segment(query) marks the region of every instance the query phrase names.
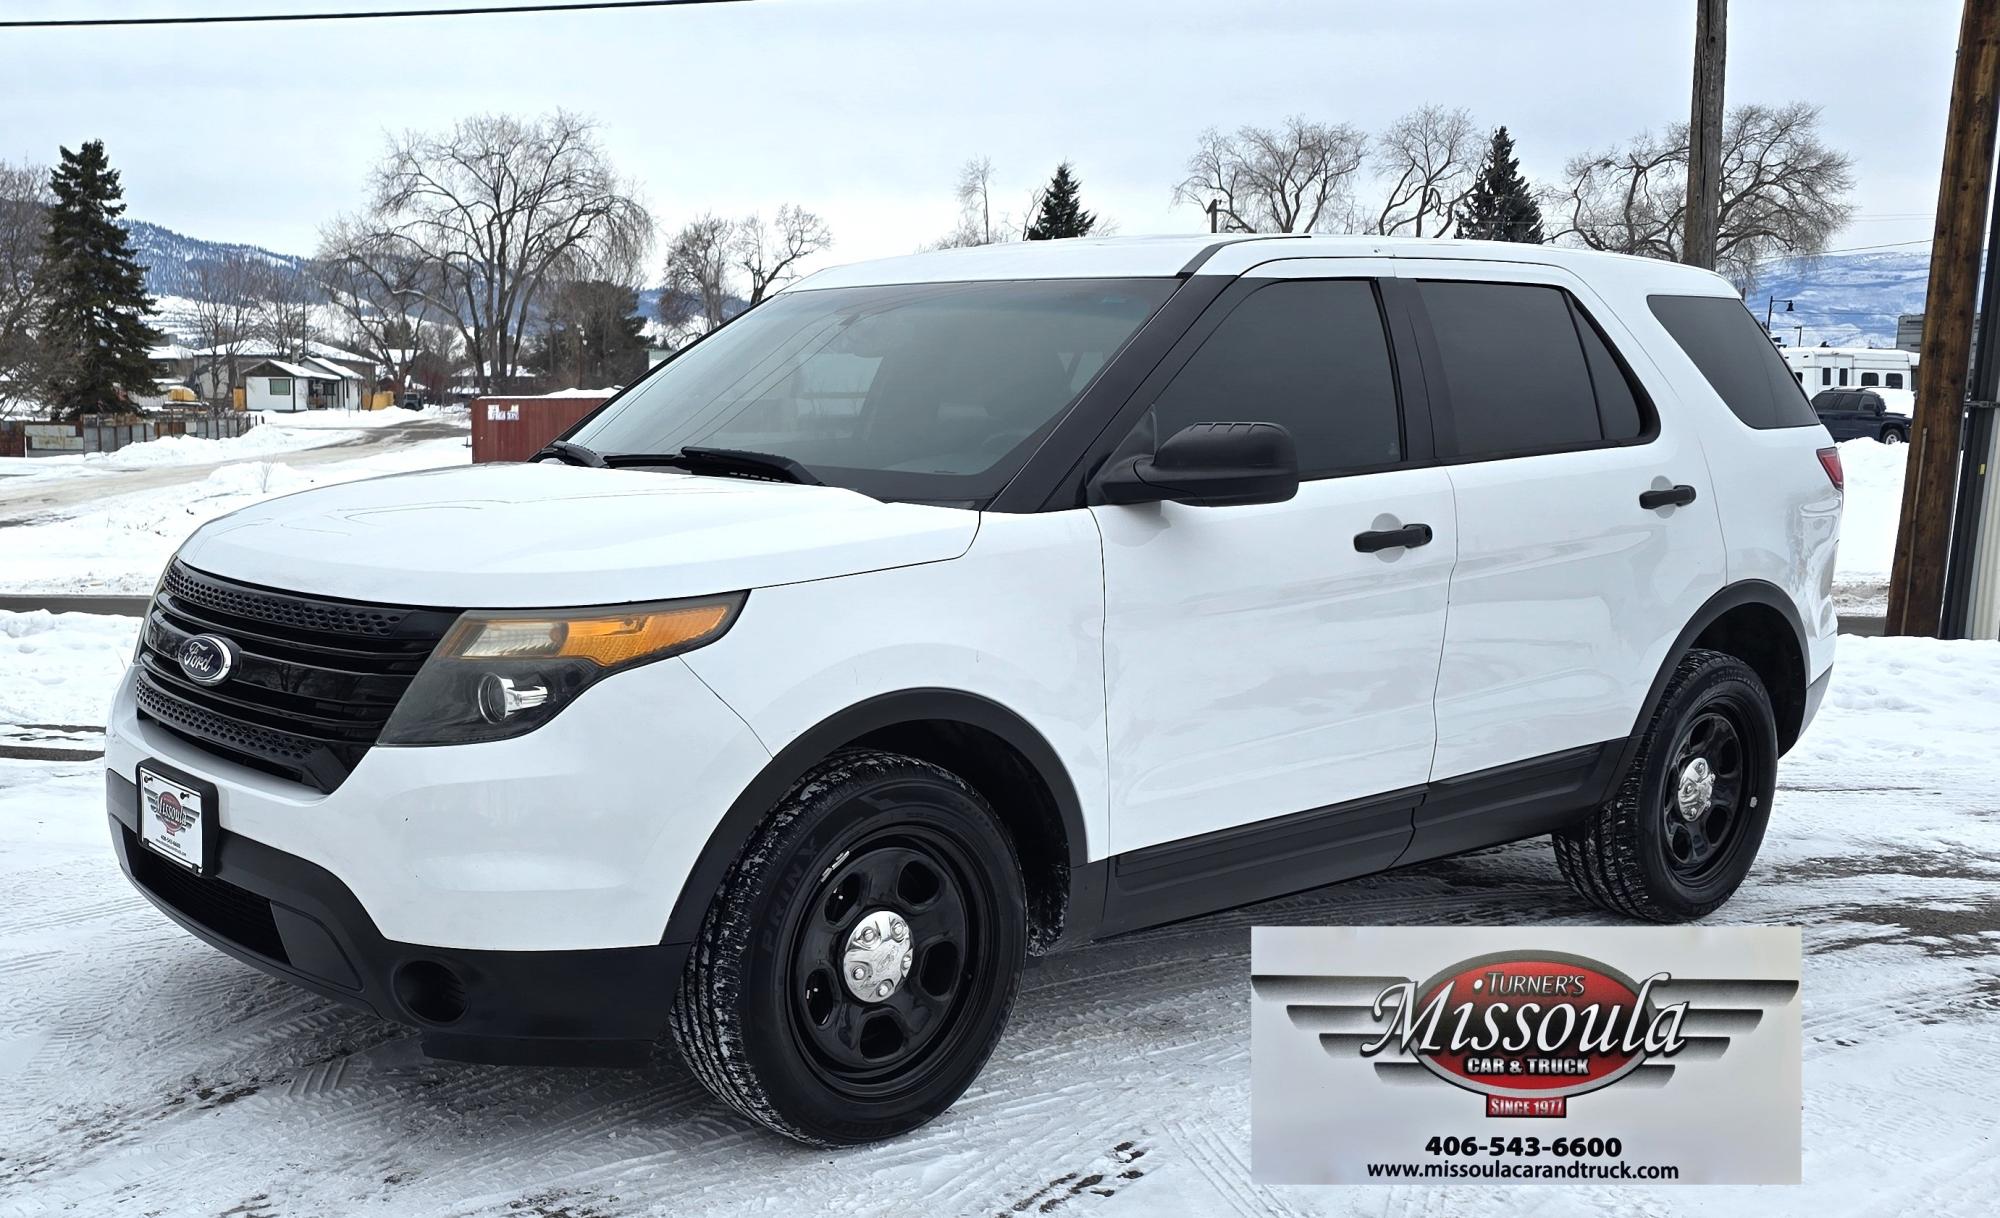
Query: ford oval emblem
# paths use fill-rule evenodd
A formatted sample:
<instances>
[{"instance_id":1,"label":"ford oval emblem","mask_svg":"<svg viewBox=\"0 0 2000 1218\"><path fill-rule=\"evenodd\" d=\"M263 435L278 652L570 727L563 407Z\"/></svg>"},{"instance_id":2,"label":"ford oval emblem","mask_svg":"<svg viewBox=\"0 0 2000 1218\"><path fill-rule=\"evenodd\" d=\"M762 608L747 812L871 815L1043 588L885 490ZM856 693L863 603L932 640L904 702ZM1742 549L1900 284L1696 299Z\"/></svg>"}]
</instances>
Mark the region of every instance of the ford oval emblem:
<instances>
[{"instance_id":1,"label":"ford oval emblem","mask_svg":"<svg viewBox=\"0 0 2000 1218\"><path fill-rule=\"evenodd\" d=\"M175 655L179 665L188 679L202 686L215 686L227 679L235 666L238 654L234 645L226 639L213 634L201 634L185 639Z\"/></svg>"}]
</instances>

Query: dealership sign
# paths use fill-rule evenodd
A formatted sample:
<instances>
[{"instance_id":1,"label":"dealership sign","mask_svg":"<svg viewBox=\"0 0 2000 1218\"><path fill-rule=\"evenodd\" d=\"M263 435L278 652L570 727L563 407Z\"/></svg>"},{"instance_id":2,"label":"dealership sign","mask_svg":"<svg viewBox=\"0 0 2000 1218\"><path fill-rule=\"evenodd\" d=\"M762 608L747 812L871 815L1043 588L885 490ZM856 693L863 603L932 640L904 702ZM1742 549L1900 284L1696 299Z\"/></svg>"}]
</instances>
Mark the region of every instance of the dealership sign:
<instances>
[{"instance_id":1,"label":"dealership sign","mask_svg":"<svg viewBox=\"0 0 2000 1218\"><path fill-rule=\"evenodd\" d=\"M1799 1176L1799 933L1791 928L1452 929L1257 928L1253 934L1253 1160L1262 1183L1469 1181L1795 1182Z\"/></svg>"}]
</instances>

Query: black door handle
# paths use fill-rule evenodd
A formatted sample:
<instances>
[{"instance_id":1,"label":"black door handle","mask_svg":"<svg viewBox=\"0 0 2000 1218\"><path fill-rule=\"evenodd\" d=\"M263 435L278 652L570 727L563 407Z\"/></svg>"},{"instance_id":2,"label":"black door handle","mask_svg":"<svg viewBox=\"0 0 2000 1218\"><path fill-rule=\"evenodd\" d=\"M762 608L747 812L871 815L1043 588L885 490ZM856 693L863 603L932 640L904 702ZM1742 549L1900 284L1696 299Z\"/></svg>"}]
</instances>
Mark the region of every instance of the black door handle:
<instances>
[{"instance_id":1,"label":"black door handle","mask_svg":"<svg viewBox=\"0 0 2000 1218\"><path fill-rule=\"evenodd\" d=\"M1695 501L1697 497L1696 489L1684 483L1667 489L1649 490L1640 494L1639 503L1642 509L1651 510L1674 506L1685 506Z\"/></svg>"},{"instance_id":2,"label":"black door handle","mask_svg":"<svg viewBox=\"0 0 2000 1218\"><path fill-rule=\"evenodd\" d=\"M1353 540L1355 550L1362 553L1373 553L1392 548L1414 548L1428 544L1432 540L1433 532L1428 524L1417 523L1390 530L1368 531L1356 534Z\"/></svg>"}]
</instances>

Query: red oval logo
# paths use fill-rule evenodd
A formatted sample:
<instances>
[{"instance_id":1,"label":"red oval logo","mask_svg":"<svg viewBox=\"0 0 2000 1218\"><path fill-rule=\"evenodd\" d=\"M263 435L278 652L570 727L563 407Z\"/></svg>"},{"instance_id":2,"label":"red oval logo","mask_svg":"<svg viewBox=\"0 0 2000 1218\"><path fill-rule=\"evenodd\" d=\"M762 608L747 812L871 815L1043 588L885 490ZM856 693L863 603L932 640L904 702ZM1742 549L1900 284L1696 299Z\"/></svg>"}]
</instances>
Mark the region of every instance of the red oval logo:
<instances>
[{"instance_id":1,"label":"red oval logo","mask_svg":"<svg viewBox=\"0 0 2000 1218\"><path fill-rule=\"evenodd\" d=\"M1600 962L1559 953L1510 953L1467 960L1416 986L1402 986L1397 1004L1378 1003L1378 1018L1392 1018L1392 1029L1364 1053L1396 1046L1448 1082L1490 1095L1524 1098L1569 1096L1605 1087L1654 1056L1670 1055L1680 1049L1681 1006L1658 1011L1647 996L1654 979L1638 983Z\"/></svg>"}]
</instances>

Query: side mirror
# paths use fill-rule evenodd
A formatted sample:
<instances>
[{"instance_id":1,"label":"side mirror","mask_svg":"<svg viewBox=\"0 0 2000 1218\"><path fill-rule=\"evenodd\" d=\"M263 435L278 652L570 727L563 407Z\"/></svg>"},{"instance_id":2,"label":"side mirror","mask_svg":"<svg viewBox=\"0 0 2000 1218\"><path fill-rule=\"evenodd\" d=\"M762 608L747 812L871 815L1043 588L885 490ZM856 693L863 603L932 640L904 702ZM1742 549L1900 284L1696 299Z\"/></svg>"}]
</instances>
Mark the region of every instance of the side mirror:
<instances>
[{"instance_id":1,"label":"side mirror","mask_svg":"<svg viewBox=\"0 0 2000 1218\"><path fill-rule=\"evenodd\" d=\"M1171 501L1201 506L1223 506L1283 502L1294 497L1300 484L1295 444L1288 430L1279 424L1256 422L1196 423L1167 438L1152 454L1127 458L1106 469L1097 482L1104 500L1113 504L1131 504Z\"/></svg>"}]
</instances>

